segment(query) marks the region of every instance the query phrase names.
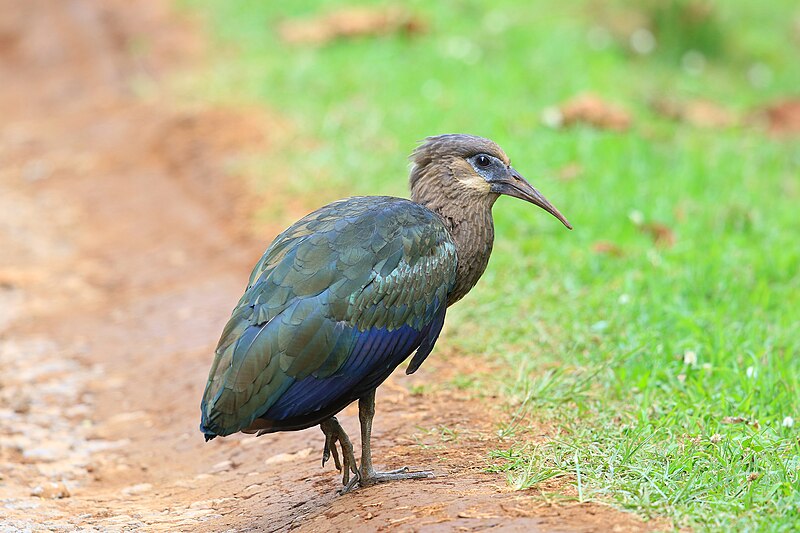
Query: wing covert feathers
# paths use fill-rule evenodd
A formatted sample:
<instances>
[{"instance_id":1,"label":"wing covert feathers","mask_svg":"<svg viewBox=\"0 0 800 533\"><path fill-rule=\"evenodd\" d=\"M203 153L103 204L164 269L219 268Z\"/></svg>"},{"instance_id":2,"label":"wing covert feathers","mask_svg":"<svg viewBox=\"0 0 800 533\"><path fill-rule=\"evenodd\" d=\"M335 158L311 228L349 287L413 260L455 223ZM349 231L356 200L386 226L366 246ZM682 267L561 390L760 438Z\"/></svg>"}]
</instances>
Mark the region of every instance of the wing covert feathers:
<instances>
[{"instance_id":1,"label":"wing covert feathers","mask_svg":"<svg viewBox=\"0 0 800 533\"><path fill-rule=\"evenodd\" d=\"M453 241L438 216L412 201L387 197L357 197L332 203L299 220L276 238L253 269L247 289L237 305L219 340L202 403L202 431L210 438L244 429L270 409L296 382L306 388L342 386L344 373L348 373L347 382L382 379L421 344L409 370L416 370L432 348L443 323L448 293L454 284L457 260ZM354 370L346 364L368 348L359 338L381 330L394 339L379 352L370 347L368 360ZM305 406L301 397L287 416L308 414L301 411L318 408L318 403ZM327 398L326 391L305 392L307 398Z\"/></svg>"}]
</instances>

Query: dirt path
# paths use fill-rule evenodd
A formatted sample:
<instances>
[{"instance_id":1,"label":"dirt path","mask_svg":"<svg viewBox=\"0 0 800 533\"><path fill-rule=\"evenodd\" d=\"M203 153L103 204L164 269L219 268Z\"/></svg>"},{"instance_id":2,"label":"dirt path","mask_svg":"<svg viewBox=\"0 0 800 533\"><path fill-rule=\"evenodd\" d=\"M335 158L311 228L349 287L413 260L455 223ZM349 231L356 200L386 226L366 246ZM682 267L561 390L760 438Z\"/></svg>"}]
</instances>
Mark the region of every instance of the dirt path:
<instances>
[{"instance_id":1,"label":"dirt path","mask_svg":"<svg viewBox=\"0 0 800 533\"><path fill-rule=\"evenodd\" d=\"M494 445L492 409L437 386L424 395L409 395L409 384L433 379L447 367L434 356L417 378L398 377L379 390L374 447L378 464L432 467L440 476L432 480L376 486L342 497L336 495L337 475L331 467L320 469L321 433L316 429L263 437L237 436L205 444L197 428L199 399L217 336L253 265L272 235L248 238L248 209L235 181L224 172L239 149L269 149L271 130L257 115L217 109L179 112L158 98L140 99L133 89L145 83L149 94L178 57L196 48L197 38L156 2L88 1L72 0L0 1L0 337L0 530L267 530L473 530L493 528L508 530L639 531L653 526L597 504L549 504L535 493L509 492L502 477L484 473L486 452ZM428 429L447 426L459 437L447 443ZM357 416L350 407L341 419L355 436Z\"/></svg>"}]
</instances>

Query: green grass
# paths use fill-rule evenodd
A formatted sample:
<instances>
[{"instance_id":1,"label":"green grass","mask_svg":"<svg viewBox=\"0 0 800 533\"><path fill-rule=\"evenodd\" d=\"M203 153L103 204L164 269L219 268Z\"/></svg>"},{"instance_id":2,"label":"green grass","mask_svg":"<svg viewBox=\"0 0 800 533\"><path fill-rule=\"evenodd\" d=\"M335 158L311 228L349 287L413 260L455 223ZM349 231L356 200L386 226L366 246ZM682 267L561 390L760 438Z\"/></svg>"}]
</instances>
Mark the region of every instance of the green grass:
<instances>
[{"instance_id":1,"label":"green grass","mask_svg":"<svg viewBox=\"0 0 800 533\"><path fill-rule=\"evenodd\" d=\"M333 42L321 47L283 45L273 28L281 20L318 13L323 2L239 2L184 0L185 6L206 13L219 51L211 70L185 91L213 101L263 103L288 118L295 131L257 164L264 181L306 198L309 208L338 197L359 194L406 194L407 154L425 135L458 131L490 136L504 147L514 163L575 225L570 233L543 212L513 199L501 199L495 207L497 238L489 270L465 302L451 309L444 341L508 369L487 386L503 392L509 416L497 426L505 444L492 455L493 469L506 472L513 487L527 489L556 476L578 487L579 499L608 501L646 516L668 517L675 525L715 530L789 530L800 528L799 426L783 427L785 417L800 418L800 244L800 151L797 140L776 140L748 127L708 130L659 118L647 106L652 97L711 99L739 114L800 87L797 37L792 37L795 2L716 1L712 15L683 32L674 12L647 7L633 15L650 22L664 46L643 57L632 53L611 22L631 16L620 1L598 10L598 2L530 2L470 0L407 3L430 25L427 33L417 37L389 36ZM542 109L588 90L627 108L635 119L629 132L615 133L584 128L554 130L541 125ZM658 246L642 228L643 221L664 224L674 232L675 246ZM706 55L706 68L700 73L684 70L681 59L695 48ZM528 430L538 420L558 429L557 437L544 441ZM612 39L600 49L591 38L607 20ZM568 181L555 179L560 168L578 164L578 177ZM614 243L621 255L596 253L596 242ZM488 384L465 377L454 385L470 389ZM753 85L747 80L754 67L769 74ZM743 417L745 422L726 423L726 417Z\"/></svg>"}]
</instances>

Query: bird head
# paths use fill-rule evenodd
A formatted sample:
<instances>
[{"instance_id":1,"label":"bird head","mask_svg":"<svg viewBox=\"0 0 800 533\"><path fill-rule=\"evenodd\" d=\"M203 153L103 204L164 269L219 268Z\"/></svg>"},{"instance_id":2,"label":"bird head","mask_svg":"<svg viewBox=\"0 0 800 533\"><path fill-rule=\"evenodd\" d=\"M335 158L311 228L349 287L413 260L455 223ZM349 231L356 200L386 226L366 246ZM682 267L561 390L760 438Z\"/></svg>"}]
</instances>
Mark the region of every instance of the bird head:
<instances>
[{"instance_id":1,"label":"bird head","mask_svg":"<svg viewBox=\"0 0 800 533\"><path fill-rule=\"evenodd\" d=\"M554 216L570 229L571 225L561 213L511 165L508 157L498 145L489 139L465 134L447 134L427 138L412 154L410 158L413 164L410 179L412 198L419 203L436 205L444 202L469 203L487 203L490 207L500 195L512 196L537 205Z\"/></svg>"}]
</instances>

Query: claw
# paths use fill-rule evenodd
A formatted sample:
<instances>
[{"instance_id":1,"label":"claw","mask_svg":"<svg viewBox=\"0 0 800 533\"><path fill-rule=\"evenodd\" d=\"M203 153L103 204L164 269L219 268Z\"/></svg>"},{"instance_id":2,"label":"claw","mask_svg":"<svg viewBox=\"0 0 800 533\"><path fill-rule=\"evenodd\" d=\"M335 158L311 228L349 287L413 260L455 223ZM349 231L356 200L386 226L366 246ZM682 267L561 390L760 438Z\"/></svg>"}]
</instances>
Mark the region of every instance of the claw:
<instances>
[{"instance_id":1,"label":"claw","mask_svg":"<svg viewBox=\"0 0 800 533\"><path fill-rule=\"evenodd\" d=\"M352 490L361 483L361 478L360 474L357 469L354 474L356 474L353 479L339 490L338 492L340 495L344 495Z\"/></svg>"},{"instance_id":2,"label":"claw","mask_svg":"<svg viewBox=\"0 0 800 533\"><path fill-rule=\"evenodd\" d=\"M360 476L357 466L355 463L352 446L348 439L344 438L339 440L342 447L342 483L346 488L350 483L350 475L352 471L354 476L353 481L356 482Z\"/></svg>"},{"instance_id":3,"label":"claw","mask_svg":"<svg viewBox=\"0 0 800 533\"><path fill-rule=\"evenodd\" d=\"M324 447L323 451L322 464L323 468L332 455L334 460L334 464L337 470L341 472L341 465L338 453L336 446L336 436L332 434L326 434L326 438Z\"/></svg>"},{"instance_id":4,"label":"claw","mask_svg":"<svg viewBox=\"0 0 800 533\"><path fill-rule=\"evenodd\" d=\"M328 460L329 460L330 456L330 440L326 435L326 439L323 452L322 462L322 466L323 468Z\"/></svg>"},{"instance_id":5,"label":"claw","mask_svg":"<svg viewBox=\"0 0 800 533\"><path fill-rule=\"evenodd\" d=\"M332 453L334 461L335 469L336 467L337 471L341 471L342 469L342 464L339 457L339 454L335 445L335 440L332 446Z\"/></svg>"},{"instance_id":6,"label":"claw","mask_svg":"<svg viewBox=\"0 0 800 533\"><path fill-rule=\"evenodd\" d=\"M348 487L360 483L361 478L360 473L358 469L355 465L352 465L344 471L348 474L344 476L343 483L344 487ZM352 480L349 480L349 475L350 473L354 474Z\"/></svg>"}]
</instances>

